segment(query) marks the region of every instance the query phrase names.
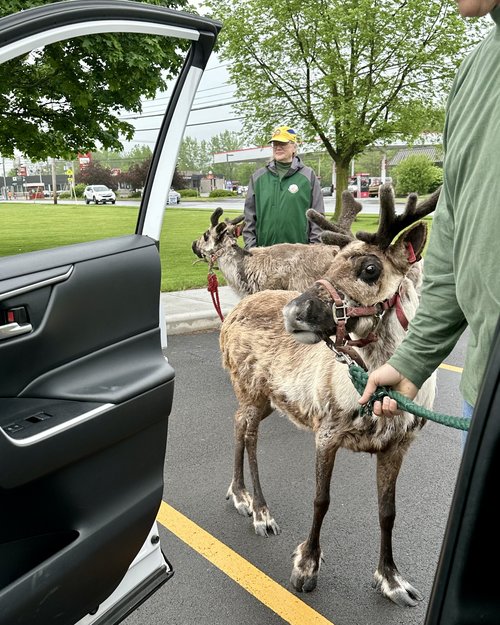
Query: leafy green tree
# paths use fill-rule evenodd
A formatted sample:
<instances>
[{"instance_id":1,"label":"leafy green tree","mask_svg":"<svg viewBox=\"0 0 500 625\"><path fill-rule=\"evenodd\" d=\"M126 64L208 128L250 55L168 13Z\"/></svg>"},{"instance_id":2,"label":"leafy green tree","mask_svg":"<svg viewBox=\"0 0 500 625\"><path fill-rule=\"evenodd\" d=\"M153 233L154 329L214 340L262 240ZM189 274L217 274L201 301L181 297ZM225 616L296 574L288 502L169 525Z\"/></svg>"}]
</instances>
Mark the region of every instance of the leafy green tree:
<instances>
[{"instance_id":1,"label":"leafy green tree","mask_svg":"<svg viewBox=\"0 0 500 625\"><path fill-rule=\"evenodd\" d=\"M236 163L228 161L225 163L213 163L213 154L221 152L228 152L242 148L243 143L241 138L236 132L225 131L213 137L208 141L204 140L200 141L189 136L184 138L180 147L177 165L181 171L199 171L206 172L210 170L217 174L222 174L228 179L235 177Z\"/></svg>"},{"instance_id":2,"label":"leafy green tree","mask_svg":"<svg viewBox=\"0 0 500 625\"><path fill-rule=\"evenodd\" d=\"M141 97L153 98L159 90L165 90L168 82L178 71L183 62L183 51L189 44L183 40L134 34L105 34L74 38L68 41L51 44L30 54L0 65L0 153L10 156L17 150L31 158L43 160L49 156L68 157L80 151L94 150L101 146L105 149L122 150L121 136L130 141L133 137L133 126L120 116L122 110L142 112ZM5 16L18 11L49 3L56 0L1 0L0 16ZM187 0L139 0L151 4L181 8L187 7Z\"/></svg>"},{"instance_id":3,"label":"leafy green tree","mask_svg":"<svg viewBox=\"0 0 500 625\"><path fill-rule=\"evenodd\" d=\"M304 142L321 141L337 168L337 195L336 218L339 214L341 191L346 188L350 161L370 145L389 143L399 140L413 141L424 132L442 131L444 102L457 66L470 47L478 41L485 23L476 21L469 26L458 14L453 0L274 0L207 0L214 17L223 19L220 58L229 62L228 70L236 88L235 98L242 101L233 106L245 117L244 130L260 142L278 124L289 124L301 133Z\"/></svg>"},{"instance_id":4,"label":"leafy green tree","mask_svg":"<svg viewBox=\"0 0 500 625\"><path fill-rule=\"evenodd\" d=\"M434 165L432 161L426 155L414 155L408 157L395 167L394 172L396 180L396 188L395 190L397 195L407 195L408 193L415 192L419 194L425 194L435 190L442 183L443 179L442 169Z\"/></svg>"},{"instance_id":5,"label":"leafy green tree","mask_svg":"<svg viewBox=\"0 0 500 625\"><path fill-rule=\"evenodd\" d=\"M238 133L229 131L225 131L212 137L210 141L210 149L212 154L224 152L229 153L234 150L240 149L243 145L242 140ZM239 180L236 173L237 169L236 164L228 157L226 163L214 163L212 169L215 174L221 174L228 180Z\"/></svg>"},{"instance_id":6,"label":"leafy green tree","mask_svg":"<svg viewBox=\"0 0 500 625\"><path fill-rule=\"evenodd\" d=\"M212 155L209 144L206 140L199 141L195 138L186 135L180 146L177 165L181 171L206 171L211 167L212 161Z\"/></svg>"},{"instance_id":7,"label":"leafy green tree","mask_svg":"<svg viewBox=\"0 0 500 625\"><path fill-rule=\"evenodd\" d=\"M145 160L151 159L152 155L152 151L150 147L145 145L136 145L122 155L124 162L121 168L126 171L132 163L140 163Z\"/></svg>"}]
</instances>

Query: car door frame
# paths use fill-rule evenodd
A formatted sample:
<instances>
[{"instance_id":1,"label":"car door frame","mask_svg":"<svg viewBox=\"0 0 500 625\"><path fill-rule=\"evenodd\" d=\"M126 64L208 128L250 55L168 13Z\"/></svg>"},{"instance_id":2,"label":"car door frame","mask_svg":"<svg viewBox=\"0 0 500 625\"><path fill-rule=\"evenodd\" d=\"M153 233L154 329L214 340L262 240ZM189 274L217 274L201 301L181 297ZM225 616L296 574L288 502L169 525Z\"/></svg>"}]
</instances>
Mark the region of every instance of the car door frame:
<instances>
[{"instance_id":1,"label":"car door frame","mask_svg":"<svg viewBox=\"0 0 500 625\"><path fill-rule=\"evenodd\" d=\"M89 267L93 259L106 258L112 261L131 253L157 283L156 312L152 312L151 302L144 308L148 322L139 340L152 345L156 366L149 370L149 354L144 370L152 389L152 402L166 401L161 413L152 415L150 429L158 440L155 458L164 458L167 427L173 388L173 372L162 352L166 342L165 326L160 304L158 244L162 227L165 204L175 168L179 148L195 94L220 30L220 23L191 14L128 0L74 0L45 5L10 15L0 20L0 63L15 58L40 46L87 34L127 32L176 36L191 40L191 47L172 92L159 133L139 210L135 234L114 239L0 259L0 304L28 293L44 294L50 302L54 292L64 293L76 274ZM74 362L57 367L53 362L51 370L21 384L19 392L1 400L4 409L13 420L11 429L0 429L0 441L4 457L3 485L5 492L21 488L33 478L38 479L43 493L43 476L57 474L64 462L73 463L75 452L81 459L94 452L95 434L101 437L98 444L105 449L106 437L114 436L106 428L106 420L113 410L119 410L122 424L129 422L130 432L125 442L118 441L115 446L127 447L136 430L146 429L149 423L133 426L134 410L127 407L131 397L138 392L132 380L116 391L105 385L100 393L96 381L89 391L74 374ZM133 565L138 563L147 545L159 545L154 515L148 523L144 513L140 526L118 536L129 536L135 547L122 550L120 565L107 575L96 569L95 575L102 583L99 590L75 589L73 598L62 596L60 604L50 595L67 581L60 574L57 582L48 578L54 561L70 555L74 537L62 531L53 540L61 540L61 549L42 561L30 564L15 577L7 570L7 585L0 589L0 606L8 608L0 618L2 624L26 623L44 625L48 622L68 625L81 618L81 623L117 623L158 586L171 576L172 570L166 558L157 563L160 572L145 585L135 571L133 576L137 582L132 590L122 583ZM53 444L60 432L66 433L83 423L95 425L102 420L91 436L83 437L79 451L60 449ZM13 334L1 346L29 341L46 326L45 316L35 328L18 319L8 329L22 332L24 336ZM47 401L44 396L64 406L65 415L55 426L43 424ZM148 510L159 507L163 482L162 469L155 472ZM86 354L78 360L79 372L92 373L92 362L110 356L100 344L98 355ZM113 524L121 525L118 516L99 539L110 544L118 539ZM35 447L40 441L52 447L52 454L29 456L29 446ZM34 283L32 277L34 260L44 260ZM35 427L26 436L13 427ZM71 577L72 558L66 557L67 577ZM88 301L89 310L96 316L98 303ZM79 405L83 400L90 409L82 414ZM92 570L92 558L85 562L85 570ZM101 465L108 471L112 466L111 459ZM110 364L119 369L120 362L112 358ZM32 398L27 389L33 390L41 399ZM130 443L127 453L138 452ZM75 408L76 413L68 417L69 407ZM86 357L91 367L80 364ZM143 460L135 453L136 463ZM119 344L127 344L127 336ZM20 466L21 449L24 460ZM21 266L27 267L24 276ZM79 477L85 479L84 470Z\"/></svg>"}]
</instances>

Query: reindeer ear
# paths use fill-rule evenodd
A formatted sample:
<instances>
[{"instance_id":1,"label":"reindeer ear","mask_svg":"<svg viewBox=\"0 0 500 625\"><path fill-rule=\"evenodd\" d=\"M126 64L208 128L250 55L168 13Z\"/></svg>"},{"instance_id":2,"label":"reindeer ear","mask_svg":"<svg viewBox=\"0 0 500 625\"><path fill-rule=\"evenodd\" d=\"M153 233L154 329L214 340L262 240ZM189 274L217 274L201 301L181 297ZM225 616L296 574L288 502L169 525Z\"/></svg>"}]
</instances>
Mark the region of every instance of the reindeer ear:
<instances>
[{"instance_id":1,"label":"reindeer ear","mask_svg":"<svg viewBox=\"0 0 500 625\"><path fill-rule=\"evenodd\" d=\"M227 229L227 224L224 222L222 222L218 224L217 225L215 229L216 235L217 240L220 240Z\"/></svg>"},{"instance_id":2,"label":"reindeer ear","mask_svg":"<svg viewBox=\"0 0 500 625\"><path fill-rule=\"evenodd\" d=\"M427 238L428 228L426 223L421 221L402 233L392 247L398 255L403 255L407 263L412 264L420 260Z\"/></svg>"},{"instance_id":3,"label":"reindeer ear","mask_svg":"<svg viewBox=\"0 0 500 625\"><path fill-rule=\"evenodd\" d=\"M228 233L236 238L238 238L242 233L243 227L237 225L246 219L243 214L231 219L224 219L228 227Z\"/></svg>"}]
</instances>

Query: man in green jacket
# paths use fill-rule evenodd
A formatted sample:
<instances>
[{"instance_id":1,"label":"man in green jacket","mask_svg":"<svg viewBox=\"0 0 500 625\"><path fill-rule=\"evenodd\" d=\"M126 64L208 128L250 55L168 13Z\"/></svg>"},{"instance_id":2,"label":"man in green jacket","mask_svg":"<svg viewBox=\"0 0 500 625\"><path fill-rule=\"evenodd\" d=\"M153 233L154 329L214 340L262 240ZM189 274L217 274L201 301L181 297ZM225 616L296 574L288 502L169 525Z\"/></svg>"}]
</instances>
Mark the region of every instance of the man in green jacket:
<instances>
[{"instance_id":1,"label":"man in green jacket","mask_svg":"<svg viewBox=\"0 0 500 625\"><path fill-rule=\"evenodd\" d=\"M459 11L463 17L484 16L489 12L495 24L491 32L463 62L456 76L448 101L444 137L444 182L433 220L433 225L425 262L421 302L404 341L386 364L371 373L364 393L359 401L362 405L367 402L377 386L386 385L412 399L425 380L450 353L467 326L470 333L460 388L464 401L463 416L471 419L485 370L500 312L500 273L498 263L498 247L500 240L500 177L498 169L500 150L500 8L500 0L457 0ZM398 412L396 401L386 396L382 402L374 402L374 414L392 416Z\"/></svg>"},{"instance_id":2,"label":"man in green jacket","mask_svg":"<svg viewBox=\"0 0 500 625\"><path fill-rule=\"evenodd\" d=\"M295 131L287 126L281 126L275 130L270 142L273 148L273 158L266 166L259 169L253 174L250 180L244 208L245 222L243 234L246 249L258 246L268 246L280 243L320 243L320 227L309 222L305 214L308 208L313 208L324 215L324 205L320 185L316 175L312 169L304 165L297 155L297 136Z\"/></svg>"}]
</instances>

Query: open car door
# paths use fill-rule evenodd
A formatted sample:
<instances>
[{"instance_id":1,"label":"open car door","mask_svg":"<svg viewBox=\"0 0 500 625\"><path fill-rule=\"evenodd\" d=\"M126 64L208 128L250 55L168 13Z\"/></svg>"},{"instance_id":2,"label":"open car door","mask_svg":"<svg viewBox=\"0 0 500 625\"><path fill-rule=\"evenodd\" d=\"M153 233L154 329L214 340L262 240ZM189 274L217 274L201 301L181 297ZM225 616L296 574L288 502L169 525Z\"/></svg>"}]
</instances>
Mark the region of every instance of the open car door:
<instances>
[{"instance_id":1,"label":"open car door","mask_svg":"<svg viewBox=\"0 0 500 625\"><path fill-rule=\"evenodd\" d=\"M48 45L82 36L107 33L138 33L189 40L190 48L166 109L135 225L125 235L7 256L0 249L0 625L60 625L117 623L173 574L160 546L155 519L161 501L168 420L173 397L174 373L163 353L166 336L160 305L161 268L158 247L163 217L180 144L196 90L217 38L220 23L153 5L127 1L74 0L41 6L0 19L0 63L6 62ZM54 230L57 226L57 213L54 209Z\"/></svg>"}]
</instances>

